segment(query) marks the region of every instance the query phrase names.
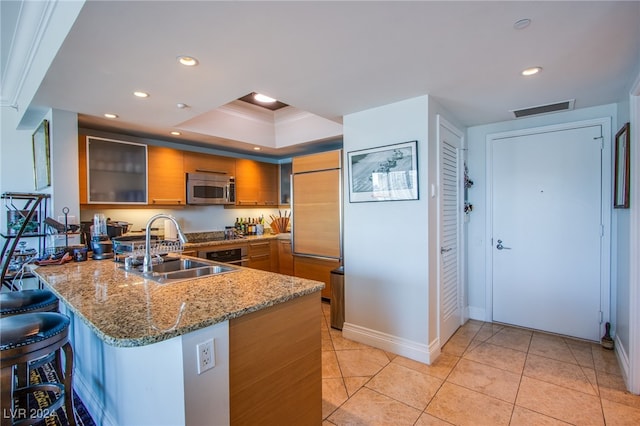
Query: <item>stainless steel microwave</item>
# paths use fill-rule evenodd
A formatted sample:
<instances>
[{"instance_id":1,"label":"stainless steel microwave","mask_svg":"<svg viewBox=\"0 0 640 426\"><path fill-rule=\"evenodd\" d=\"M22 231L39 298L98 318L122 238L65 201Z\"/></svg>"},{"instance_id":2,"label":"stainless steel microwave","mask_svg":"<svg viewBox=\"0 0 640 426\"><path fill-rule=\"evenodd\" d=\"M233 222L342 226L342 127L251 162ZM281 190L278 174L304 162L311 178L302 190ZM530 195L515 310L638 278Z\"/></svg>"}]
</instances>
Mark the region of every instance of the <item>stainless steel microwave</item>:
<instances>
[{"instance_id":1,"label":"stainless steel microwave","mask_svg":"<svg viewBox=\"0 0 640 426\"><path fill-rule=\"evenodd\" d=\"M211 173L187 173L186 182L186 186L187 204L194 205L214 205L235 204L235 178L233 177Z\"/></svg>"}]
</instances>

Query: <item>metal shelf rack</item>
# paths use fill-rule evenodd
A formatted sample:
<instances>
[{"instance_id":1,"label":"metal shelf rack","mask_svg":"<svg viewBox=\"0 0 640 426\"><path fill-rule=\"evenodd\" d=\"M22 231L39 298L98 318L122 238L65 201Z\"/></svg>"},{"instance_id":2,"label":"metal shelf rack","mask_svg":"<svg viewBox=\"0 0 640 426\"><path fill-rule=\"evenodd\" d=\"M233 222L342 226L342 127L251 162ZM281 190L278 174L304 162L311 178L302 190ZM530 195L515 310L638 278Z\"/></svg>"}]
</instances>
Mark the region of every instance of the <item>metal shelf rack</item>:
<instances>
[{"instance_id":1,"label":"metal shelf rack","mask_svg":"<svg viewBox=\"0 0 640 426\"><path fill-rule=\"evenodd\" d=\"M17 246L20 239L30 237L39 238L38 247L38 252L41 256L46 250L46 236L44 226L44 219L47 217L50 194L32 193L5 192L0 196L4 202L7 218L7 224L6 231L0 234L3 238L4 242L0 256L2 260L1 285L6 285L12 290L14 290L12 282L8 273L10 264Z\"/></svg>"}]
</instances>

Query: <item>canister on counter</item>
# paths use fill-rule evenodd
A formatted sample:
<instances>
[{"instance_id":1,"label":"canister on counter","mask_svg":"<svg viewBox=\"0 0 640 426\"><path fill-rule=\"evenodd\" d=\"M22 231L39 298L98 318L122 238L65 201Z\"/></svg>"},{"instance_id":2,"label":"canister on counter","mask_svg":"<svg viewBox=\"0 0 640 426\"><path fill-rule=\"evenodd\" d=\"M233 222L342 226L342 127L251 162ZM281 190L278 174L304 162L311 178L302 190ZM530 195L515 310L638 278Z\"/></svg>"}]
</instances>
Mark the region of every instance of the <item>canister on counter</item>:
<instances>
[{"instance_id":1,"label":"canister on counter","mask_svg":"<svg viewBox=\"0 0 640 426\"><path fill-rule=\"evenodd\" d=\"M73 260L77 262L86 261L88 258L88 251L87 247L83 246L73 246L72 249Z\"/></svg>"}]
</instances>

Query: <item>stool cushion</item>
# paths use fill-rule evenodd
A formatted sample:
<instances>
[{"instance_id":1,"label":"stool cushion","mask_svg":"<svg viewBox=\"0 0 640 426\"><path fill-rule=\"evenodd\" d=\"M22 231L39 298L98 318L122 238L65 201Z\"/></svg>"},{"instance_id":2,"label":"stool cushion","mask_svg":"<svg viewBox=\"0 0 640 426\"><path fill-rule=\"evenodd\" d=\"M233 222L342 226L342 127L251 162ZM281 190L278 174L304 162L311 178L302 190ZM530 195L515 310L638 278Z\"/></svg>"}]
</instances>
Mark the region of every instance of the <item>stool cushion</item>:
<instances>
[{"instance_id":1,"label":"stool cushion","mask_svg":"<svg viewBox=\"0 0 640 426\"><path fill-rule=\"evenodd\" d=\"M58 298L51 292L52 291L35 289L36 290L25 290L0 293L0 315L23 313L39 310L49 305L55 305L55 309L57 309Z\"/></svg>"},{"instance_id":2,"label":"stool cushion","mask_svg":"<svg viewBox=\"0 0 640 426\"><path fill-rule=\"evenodd\" d=\"M59 313L49 312L36 312L0 318L0 328L2 332L0 335L0 350L3 351L40 342L63 332L69 327L70 321L67 316Z\"/></svg>"}]
</instances>

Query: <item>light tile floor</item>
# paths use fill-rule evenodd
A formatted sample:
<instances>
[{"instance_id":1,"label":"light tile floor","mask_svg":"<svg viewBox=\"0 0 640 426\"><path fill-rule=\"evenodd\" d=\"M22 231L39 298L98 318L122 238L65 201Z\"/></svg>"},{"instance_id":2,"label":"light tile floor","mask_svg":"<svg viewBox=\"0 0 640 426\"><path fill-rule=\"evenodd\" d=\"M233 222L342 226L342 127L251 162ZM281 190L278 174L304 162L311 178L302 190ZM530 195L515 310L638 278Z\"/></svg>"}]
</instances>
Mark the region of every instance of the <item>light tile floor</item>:
<instances>
[{"instance_id":1,"label":"light tile floor","mask_svg":"<svg viewBox=\"0 0 640 426\"><path fill-rule=\"evenodd\" d=\"M431 365L427 365L343 338L341 331L330 328L330 306L323 302L322 337L323 425L516 425L640 425L640 397L626 392L615 353L596 344L517 328L470 320L444 345L441 356Z\"/></svg>"}]
</instances>

